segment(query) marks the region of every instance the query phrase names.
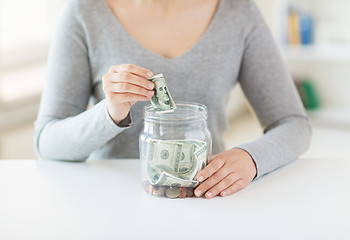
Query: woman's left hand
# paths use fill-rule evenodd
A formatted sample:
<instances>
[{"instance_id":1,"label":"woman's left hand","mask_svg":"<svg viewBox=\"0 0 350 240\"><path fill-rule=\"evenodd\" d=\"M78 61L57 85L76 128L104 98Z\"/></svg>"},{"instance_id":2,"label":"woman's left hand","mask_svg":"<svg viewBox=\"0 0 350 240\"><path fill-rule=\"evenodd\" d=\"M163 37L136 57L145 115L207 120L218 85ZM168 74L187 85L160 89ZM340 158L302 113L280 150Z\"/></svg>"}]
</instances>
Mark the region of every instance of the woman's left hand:
<instances>
[{"instance_id":1,"label":"woman's left hand","mask_svg":"<svg viewBox=\"0 0 350 240\"><path fill-rule=\"evenodd\" d=\"M204 194L207 199L212 198L219 194L223 197L230 195L246 187L253 179L256 175L257 172L255 164L251 156L245 151L241 149L231 149L213 156L211 162L201 171L197 174L197 180L202 183L195 189L195 194L198 198Z\"/></svg>"}]
</instances>

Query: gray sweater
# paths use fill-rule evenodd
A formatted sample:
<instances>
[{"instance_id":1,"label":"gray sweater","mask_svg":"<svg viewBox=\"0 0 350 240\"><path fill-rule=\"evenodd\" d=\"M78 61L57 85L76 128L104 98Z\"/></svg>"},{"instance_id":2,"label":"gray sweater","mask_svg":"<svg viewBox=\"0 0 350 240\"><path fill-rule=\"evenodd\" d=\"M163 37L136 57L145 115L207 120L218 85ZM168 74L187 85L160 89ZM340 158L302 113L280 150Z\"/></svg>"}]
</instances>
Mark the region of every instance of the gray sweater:
<instances>
[{"instance_id":1,"label":"gray sweater","mask_svg":"<svg viewBox=\"0 0 350 240\"><path fill-rule=\"evenodd\" d=\"M36 153L39 158L58 160L81 161L88 159L121 158L139 158L138 147L138 137L143 125L142 111L147 102L138 102L132 107L129 115L120 126L116 125L109 116L101 81L102 77L112 65L131 63L149 69L155 73L164 73L171 93L175 100L201 103L208 107L208 124L213 140L213 154L224 151L223 134L228 125L225 113L225 106L230 90L239 82L264 131L264 135L256 140L235 147L243 149L251 155L257 165L257 178L295 159L307 149L310 141L311 131L309 122L290 76L286 69L276 45L261 15L252 0L221 0L216 15L206 32L192 48L182 55L173 59L168 59L158 55L145 48L132 38L117 20L109 8L105 0L71 0L65 7L49 54L46 85L42 97L40 109L35 126L34 142ZM87 110L89 100L93 106Z\"/></svg>"}]
</instances>

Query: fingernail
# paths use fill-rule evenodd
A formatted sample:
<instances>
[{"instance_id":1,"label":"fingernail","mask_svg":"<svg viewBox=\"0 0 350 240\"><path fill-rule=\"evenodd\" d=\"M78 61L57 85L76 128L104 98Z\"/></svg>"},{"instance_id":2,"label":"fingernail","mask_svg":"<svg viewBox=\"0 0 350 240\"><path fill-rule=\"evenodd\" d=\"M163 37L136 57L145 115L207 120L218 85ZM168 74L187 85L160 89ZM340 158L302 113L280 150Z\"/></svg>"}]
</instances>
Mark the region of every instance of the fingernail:
<instances>
[{"instance_id":1,"label":"fingernail","mask_svg":"<svg viewBox=\"0 0 350 240\"><path fill-rule=\"evenodd\" d=\"M153 91L148 91L148 95L152 96L153 95Z\"/></svg>"},{"instance_id":2,"label":"fingernail","mask_svg":"<svg viewBox=\"0 0 350 240\"><path fill-rule=\"evenodd\" d=\"M211 198L212 197L212 193L210 192L209 192L206 194L208 198Z\"/></svg>"},{"instance_id":3,"label":"fingernail","mask_svg":"<svg viewBox=\"0 0 350 240\"><path fill-rule=\"evenodd\" d=\"M155 88L154 87L154 84L152 83L148 83L148 87L151 89Z\"/></svg>"},{"instance_id":4,"label":"fingernail","mask_svg":"<svg viewBox=\"0 0 350 240\"><path fill-rule=\"evenodd\" d=\"M196 192L196 196L199 197L201 195L202 191L201 190L197 190Z\"/></svg>"},{"instance_id":5,"label":"fingernail","mask_svg":"<svg viewBox=\"0 0 350 240\"><path fill-rule=\"evenodd\" d=\"M153 73L151 72L147 72L147 76L150 77L152 77Z\"/></svg>"},{"instance_id":6,"label":"fingernail","mask_svg":"<svg viewBox=\"0 0 350 240\"><path fill-rule=\"evenodd\" d=\"M225 197L227 193L228 192L223 191L225 192L222 192L222 196L224 196Z\"/></svg>"},{"instance_id":7,"label":"fingernail","mask_svg":"<svg viewBox=\"0 0 350 240\"><path fill-rule=\"evenodd\" d=\"M203 178L205 177L201 176L197 179L201 182L205 179Z\"/></svg>"}]
</instances>

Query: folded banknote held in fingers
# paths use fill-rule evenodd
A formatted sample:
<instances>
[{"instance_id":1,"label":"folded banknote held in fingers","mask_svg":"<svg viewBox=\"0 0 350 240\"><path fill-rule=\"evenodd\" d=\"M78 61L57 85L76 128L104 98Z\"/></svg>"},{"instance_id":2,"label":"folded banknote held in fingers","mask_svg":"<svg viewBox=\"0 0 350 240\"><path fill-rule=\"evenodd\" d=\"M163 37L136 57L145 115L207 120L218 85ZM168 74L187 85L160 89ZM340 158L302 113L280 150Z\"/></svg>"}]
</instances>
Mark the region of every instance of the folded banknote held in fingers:
<instances>
[{"instance_id":1,"label":"folded banknote held in fingers","mask_svg":"<svg viewBox=\"0 0 350 240\"><path fill-rule=\"evenodd\" d=\"M155 85L154 89L155 93L151 100L150 100L155 110L155 112L162 113L175 111L173 110L176 109L176 105L171 96L165 81L163 74L158 74L148 80L152 81Z\"/></svg>"}]
</instances>

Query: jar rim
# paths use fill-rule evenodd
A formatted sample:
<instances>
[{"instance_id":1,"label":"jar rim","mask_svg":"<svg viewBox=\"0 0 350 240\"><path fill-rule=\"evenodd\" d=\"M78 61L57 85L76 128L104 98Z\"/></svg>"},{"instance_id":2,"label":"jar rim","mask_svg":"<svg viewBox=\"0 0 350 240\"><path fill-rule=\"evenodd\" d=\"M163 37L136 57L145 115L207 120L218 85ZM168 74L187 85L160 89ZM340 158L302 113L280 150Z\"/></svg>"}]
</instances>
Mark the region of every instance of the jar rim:
<instances>
[{"instance_id":1,"label":"jar rim","mask_svg":"<svg viewBox=\"0 0 350 240\"><path fill-rule=\"evenodd\" d=\"M185 121L202 120L206 120L207 118L207 107L204 105L199 103L189 102L184 102L180 101L175 103L177 107L174 111L170 112L163 113L159 113L155 111L153 106L150 104L144 107L144 120L147 121Z\"/></svg>"}]
</instances>

